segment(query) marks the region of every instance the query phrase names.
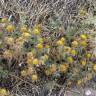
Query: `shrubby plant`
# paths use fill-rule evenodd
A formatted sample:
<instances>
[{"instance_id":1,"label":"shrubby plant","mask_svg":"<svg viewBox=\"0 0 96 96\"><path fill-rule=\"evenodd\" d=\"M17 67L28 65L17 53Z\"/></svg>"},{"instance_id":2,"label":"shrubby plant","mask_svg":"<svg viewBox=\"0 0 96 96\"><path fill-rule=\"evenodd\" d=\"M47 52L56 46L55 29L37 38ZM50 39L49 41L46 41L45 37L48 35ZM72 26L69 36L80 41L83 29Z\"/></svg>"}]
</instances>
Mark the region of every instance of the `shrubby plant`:
<instances>
[{"instance_id":1,"label":"shrubby plant","mask_svg":"<svg viewBox=\"0 0 96 96\"><path fill-rule=\"evenodd\" d=\"M35 14L37 17L32 16L35 18L35 22L30 16L31 19L29 19L28 14L24 16L20 15L17 20L11 13L11 17L7 17L7 16L1 18L0 25L0 83L0 95L5 96L11 91L11 92L15 90L15 94L18 88L22 89L21 93L23 94L24 90L26 89L31 95L27 95L29 96L36 93L36 91L39 96L42 93L40 89L46 85L45 90L45 92L48 88L49 95L52 95L51 91L55 93L59 90L63 88L67 90L68 88L77 87L81 87L86 85L88 81L92 80L95 75L96 71L96 55L94 52L95 47L94 43L95 35L95 15L91 5L89 12L87 9L87 5L89 2L81 4L79 8L75 7L78 9L74 14L71 14L68 10L64 13L68 14L68 22L66 21L66 22L62 22L62 17L59 18L58 15L61 13L56 12L57 14L54 12L49 12L40 16L40 18ZM69 13L70 14L66 13L68 11ZM66 26L66 23L67 22L68 23ZM30 87L30 91L29 89L28 87ZM63 16L65 15L60 14ZM91 20L90 18L91 15ZM14 89L17 88L16 90Z\"/></svg>"}]
</instances>

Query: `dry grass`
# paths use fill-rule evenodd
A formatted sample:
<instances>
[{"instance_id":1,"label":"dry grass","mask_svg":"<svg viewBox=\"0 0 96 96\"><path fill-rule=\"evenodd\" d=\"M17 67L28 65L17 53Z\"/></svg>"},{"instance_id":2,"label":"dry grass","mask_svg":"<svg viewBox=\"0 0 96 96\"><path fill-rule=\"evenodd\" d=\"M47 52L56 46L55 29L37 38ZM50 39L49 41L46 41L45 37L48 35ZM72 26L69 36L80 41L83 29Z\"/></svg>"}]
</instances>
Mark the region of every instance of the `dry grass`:
<instances>
[{"instance_id":1,"label":"dry grass","mask_svg":"<svg viewBox=\"0 0 96 96\"><path fill-rule=\"evenodd\" d=\"M90 6L88 7L92 7L91 5L95 4L95 0L94 1L92 0L1 0L0 3L1 15L3 16L8 15L6 16L10 15L9 16L11 15L16 16L16 13L17 15L18 13L17 18L16 17L14 18L18 19L17 21L19 22L19 20L18 16L19 15L21 22L22 20L22 16L26 17L27 19L28 17L28 23L31 27L35 24L39 22L40 23L41 23L45 24L46 20L53 17L54 16L58 18L58 20L62 23L60 24L64 24L64 27L67 27L71 22L71 17L78 13L79 8L83 5L85 5L85 6L89 4Z\"/></svg>"}]
</instances>

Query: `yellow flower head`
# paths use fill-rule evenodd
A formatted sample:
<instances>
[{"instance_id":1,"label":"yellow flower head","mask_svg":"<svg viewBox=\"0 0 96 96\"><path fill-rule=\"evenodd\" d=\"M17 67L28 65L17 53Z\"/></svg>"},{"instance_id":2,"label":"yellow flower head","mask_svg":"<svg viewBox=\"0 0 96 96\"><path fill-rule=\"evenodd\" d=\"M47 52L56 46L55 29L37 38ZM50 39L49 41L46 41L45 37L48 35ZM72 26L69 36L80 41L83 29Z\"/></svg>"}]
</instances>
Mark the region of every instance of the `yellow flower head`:
<instances>
[{"instance_id":1,"label":"yellow flower head","mask_svg":"<svg viewBox=\"0 0 96 96\"><path fill-rule=\"evenodd\" d=\"M33 63L34 65L38 65L39 63L38 59L34 58L36 59L33 59Z\"/></svg>"},{"instance_id":2,"label":"yellow flower head","mask_svg":"<svg viewBox=\"0 0 96 96\"><path fill-rule=\"evenodd\" d=\"M27 54L27 58L30 59L33 57L33 53L32 52L28 52Z\"/></svg>"},{"instance_id":3,"label":"yellow flower head","mask_svg":"<svg viewBox=\"0 0 96 96\"><path fill-rule=\"evenodd\" d=\"M64 44L65 41L65 38L63 37L62 36L61 40Z\"/></svg>"},{"instance_id":4,"label":"yellow flower head","mask_svg":"<svg viewBox=\"0 0 96 96\"><path fill-rule=\"evenodd\" d=\"M40 30L36 29L34 29L33 32L34 35L39 35L40 34Z\"/></svg>"},{"instance_id":5,"label":"yellow flower head","mask_svg":"<svg viewBox=\"0 0 96 96\"><path fill-rule=\"evenodd\" d=\"M71 57L67 57L67 61L68 63L72 63L73 62L73 58Z\"/></svg>"},{"instance_id":6,"label":"yellow flower head","mask_svg":"<svg viewBox=\"0 0 96 96\"><path fill-rule=\"evenodd\" d=\"M77 83L78 86L80 86L82 82L82 80L78 80Z\"/></svg>"},{"instance_id":7,"label":"yellow flower head","mask_svg":"<svg viewBox=\"0 0 96 96\"><path fill-rule=\"evenodd\" d=\"M83 66L85 66L86 65L86 61L84 60L82 60L80 64Z\"/></svg>"},{"instance_id":8,"label":"yellow flower head","mask_svg":"<svg viewBox=\"0 0 96 96\"><path fill-rule=\"evenodd\" d=\"M4 88L0 88L0 96L7 96L8 95L8 91Z\"/></svg>"},{"instance_id":9,"label":"yellow flower head","mask_svg":"<svg viewBox=\"0 0 96 96\"><path fill-rule=\"evenodd\" d=\"M71 53L74 57L77 53L76 50L71 50L70 54Z\"/></svg>"},{"instance_id":10,"label":"yellow flower head","mask_svg":"<svg viewBox=\"0 0 96 96\"><path fill-rule=\"evenodd\" d=\"M63 44L65 43L60 40L58 40L57 43L58 47L59 46L65 45Z\"/></svg>"},{"instance_id":11,"label":"yellow flower head","mask_svg":"<svg viewBox=\"0 0 96 96\"><path fill-rule=\"evenodd\" d=\"M31 36L30 33L24 32L26 33L22 33L22 38L26 39L27 38Z\"/></svg>"},{"instance_id":12,"label":"yellow flower head","mask_svg":"<svg viewBox=\"0 0 96 96\"><path fill-rule=\"evenodd\" d=\"M32 81L37 81L38 77L37 74L33 74L32 77Z\"/></svg>"},{"instance_id":13,"label":"yellow flower head","mask_svg":"<svg viewBox=\"0 0 96 96\"><path fill-rule=\"evenodd\" d=\"M5 50L3 54L4 57L7 58L12 58L12 56L13 56L11 51L9 50Z\"/></svg>"},{"instance_id":14,"label":"yellow flower head","mask_svg":"<svg viewBox=\"0 0 96 96\"><path fill-rule=\"evenodd\" d=\"M38 38L38 43L43 43L43 38Z\"/></svg>"},{"instance_id":15,"label":"yellow flower head","mask_svg":"<svg viewBox=\"0 0 96 96\"><path fill-rule=\"evenodd\" d=\"M85 41L81 41L80 44L82 47L86 47L87 46L87 42Z\"/></svg>"},{"instance_id":16,"label":"yellow flower head","mask_svg":"<svg viewBox=\"0 0 96 96\"><path fill-rule=\"evenodd\" d=\"M29 58L29 60L28 58L26 63L29 64L33 64L33 59Z\"/></svg>"},{"instance_id":17,"label":"yellow flower head","mask_svg":"<svg viewBox=\"0 0 96 96\"><path fill-rule=\"evenodd\" d=\"M45 54L45 55L41 57L43 61L47 61L48 59L48 55Z\"/></svg>"},{"instance_id":18,"label":"yellow flower head","mask_svg":"<svg viewBox=\"0 0 96 96\"><path fill-rule=\"evenodd\" d=\"M1 22L3 23L7 23L8 21L8 19L6 18L2 18Z\"/></svg>"},{"instance_id":19,"label":"yellow flower head","mask_svg":"<svg viewBox=\"0 0 96 96\"><path fill-rule=\"evenodd\" d=\"M55 73L57 68L56 65L57 64L52 64L50 70L53 74L54 71Z\"/></svg>"},{"instance_id":20,"label":"yellow flower head","mask_svg":"<svg viewBox=\"0 0 96 96\"><path fill-rule=\"evenodd\" d=\"M64 64L61 64L60 67L60 72L66 72L67 68L68 67Z\"/></svg>"},{"instance_id":21,"label":"yellow flower head","mask_svg":"<svg viewBox=\"0 0 96 96\"><path fill-rule=\"evenodd\" d=\"M47 49L50 47L47 43L45 46L46 50Z\"/></svg>"},{"instance_id":22,"label":"yellow flower head","mask_svg":"<svg viewBox=\"0 0 96 96\"><path fill-rule=\"evenodd\" d=\"M14 43L14 39L11 37L7 37L5 38L6 44L11 45L15 44Z\"/></svg>"},{"instance_id":23,"label":"yellow flower head","mask_svg":"<svg viewBox=\"0 0 96 96\"><path fill-rule=\"evenodd\" d=\"M22 26L24 27L21 27L20 32L25 33L23 32L28 32L28 30L26 26Z\"/></svg>"},{"instance_id":24,"label":"yellow flower head","mask_svg":"<svg viewBox=\"0 0 96 96\"><path fill-rule=\"evenodd\" d=\"M25 39L22 35L20 38L19 36L16 40L16 44L22 46L25 40Z\"/></svg>"},{"instance_id":25,"label":"yellow flower head","mask_svg":"<svg viewBox=\"0 0 96 96\"><path fill-rule=\"evenodd\" d=\"M16 40L16 42L20 42L24 40L24 38L22 37L18 37Z\"/></svg>"},{"instance_id":26,"label":"yellow flower head","mask_svg":"<svg viewBox=\"0 0 96 96\"><path fill-rule=\"evenodd\" d=\"M88 60L91 56L91 54L89 53L88 54L87 52L86 57Z\"/></svg>"},{"instance_id":27,"label":"yellow flower head","mask_svg":"<svg viewBox=\"0 0 96 96\"><path fill-rule=\"evenodd\" d=\"M73 47L77 47L78 46L78 42L77 41L73 41L72 44Z\"/></svg>"},{"instance_id":28,"label":"yellow flower head","mask_svg":"<svg viewBox=\"0 0 96 96\"><path fill-rule=\"evenodd\" d=\"M26 70L22 70L21 72L21 76L27 76L27 71Z\"/></svg>"},{"instance_id":29,"label":"yellow flower head","mask_svg":"<svg viewBox=\"0 0 96 96\"><path fill-rule=\"evenodd\" d=\"M82 8L79 12L80 16L85 16L86 15L86 11L83 9Z\"/></svg>"},{"instance_id":30,"label":"yellow flower head","mask_svg":"<svg viewBox=\"0 0 96 96\"><path fill-rule=\"evenodd\" d=\"M9 32L13 32L14 30L14 26L13 25L9 25L6 27L6 31Z\"/></svg>"},{"instance_id":31,"label":"yellow flower head","mask_svg":"<svg viewBox=\"0 0 96 96\"><path fill-rule=\"evenodd\" d=\"M40 42L39 44L37 44L36 48L41 49L43 48L43 46Z\"/></svg>"},{"instance_id":32,"label":"yellow flower head","mask_svg":"<svg viewBox=\"0 0 96 96\"><path fill-rule=\"evenodd\" d=\"M66 46L64 46L64 51L70 53L71 49L70 47Z\"/></svg>"},{"instance_id":33,"label":"yellow flower head","mask_svg":"<svg viewBox=\"0 0 96 96\"><path fill-rule=\"evenodd\" d=\"M84 34L81 34L80 37L82 40L86 40L87 38L88 37Z\"/></svg>"}]
</instances>

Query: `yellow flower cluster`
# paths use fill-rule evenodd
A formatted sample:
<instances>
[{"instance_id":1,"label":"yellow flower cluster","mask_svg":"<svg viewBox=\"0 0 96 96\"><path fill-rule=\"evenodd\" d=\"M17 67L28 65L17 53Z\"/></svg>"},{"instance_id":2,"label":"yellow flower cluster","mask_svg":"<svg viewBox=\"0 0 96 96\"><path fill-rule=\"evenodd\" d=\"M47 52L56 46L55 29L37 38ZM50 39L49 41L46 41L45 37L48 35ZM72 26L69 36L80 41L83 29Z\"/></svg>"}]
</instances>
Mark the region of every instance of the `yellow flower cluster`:
<instances>
[{"instance_id":1,"label":"yellow flower cluster","mask_svg":"<svg viewBox=\"0 0 96 96\"><path fill-rule=\"evenodd\" d=\"M12 58L13 56L12 51L10 50L5 50L3 54L4 58Z\"/></svg>"},{"instance_id":2,"label":"yellow flower cluster","mask_svg":"<svg viewBox=\"0 0 96 96\"><path fill-rule=\"evenodd\" d=\"M35 25L34 29L33 30L33 34L36 35L40 35L41 29L40 25Z\"/></svg>"},{"instance_id":3,"label":"yellow flower cluster","mask_svg":"<svg viewBox=\"0 0 96 96\"><path fill-rule=\"evenodd\" d=\"M67 70L67 66L65 64L61 64L60 67L60 72L66 72Z\"/></svg>"},{"instance_id":4,"label":"yellow flower cluster","mask_svg":"<svg viewBox=\"0 0 96 96\"><path fill-rule=\"evenodd\" d=\"M57 41L57 45L60 46L64 45L65 40L66 39L62 37L61 39Z\"/></svg>"},{"instance_id":5,"label":"yellow flower cluster","mask_svg":"<svg viewBox=\"0 0 96 96\"><path fill-rule=\"evenodd\" d=\"M0 96L8 96L8 91L4 88L0 88Z\"/></svg>"},{"instance_id":6,"label":"yellow flower cluster","mask_svg":"<svg viewBox=\"0 0 96 96\"><path fill-rule=\"evenodd\" d=\"M92 44L88 38L87 34L80 34L79 36L75 37L73 36L72 40L67 40L66 36L63 36L56 40L52 41L49 38L48 40L44 37L41 36L41 25L37 24L33 29L34 30L29 29L28 27L24 25L19 28L17 33L18 33L16 37L15 32L15 26L12 24L7 23L6 28L6 32L3 33L5 37L4 37L2 41L4 41L3 47L4 49L2 57L6 58L7 60L12 59L12 58L17 60L17 62L24 62L25 65L26 63L25 69L21 69L20 73L23 78L29 76L30 76L31 80L34 81L38 81L39 77L38 73L36 69L36 68L40 67L43 71L46 76L53 76L54 73L59 73L59 75L64 74L65 77L70 75L68 74L71 73L72 79L72 80L66 80L68 81L68 86L72 84L72 81L74 77L77 76L78 78L78 75L82 73L82 69L87 67L92 69L91 70L90 72L96 72L96 64L93 64L93 63L92 59L96 58L92 53L93 49L89 48ZM79 77L79 79L77 79L75 80L77 85L79 86L83 83L83 79ZM7 92L5 89L0 90L0 95L3 94L5 94L1 96L6 96ZM4 18L2 19L2 23L6 23L8 19ZM80 14L84 15L83 11L81 9ZM19 54L14 56L13 55L17 53ZM42 67L42 66L44 66L43 70ZM7 34L7 35L4 34L8 33ZM46 41L50 40L49 41L49 42ZM17 49L18 51L18 52L16 51ZM52 43L53 45L50 44ZM53 50L52 52L50 51ZM55 58L55 60L53 59L54 58ZM90 77L91 79L91 76ZM52 57L53 56L53 58Z\"/></svg>"},{"instance_id":7,"label":"yellow flower cluster","mask_svg":"<svg viewBox=\"0 0 96 96\"><path fill-rule=\"evenodd\" d=\"M13 32L14 30L14 26L10 24L11 25L7 25L6 30L8 32Z\"/></svg>"}]
</instances>

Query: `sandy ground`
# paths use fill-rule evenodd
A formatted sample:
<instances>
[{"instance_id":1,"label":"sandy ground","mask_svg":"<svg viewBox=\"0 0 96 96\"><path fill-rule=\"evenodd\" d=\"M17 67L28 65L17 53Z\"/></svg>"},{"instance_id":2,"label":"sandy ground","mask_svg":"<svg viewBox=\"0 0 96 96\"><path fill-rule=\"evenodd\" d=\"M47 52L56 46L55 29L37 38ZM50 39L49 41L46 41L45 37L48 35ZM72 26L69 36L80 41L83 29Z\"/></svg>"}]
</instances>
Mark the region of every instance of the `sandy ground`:
<instances>
[{"instance_id":1,"label":"sandy ground","mask_svg":"<svg viewBox=\"0 0 96 96\"><path fill-rule=\"evenodd\" d=\"M73 89L69 91L66 92L65 95L61 95L64 96L96 96L96 90L94 90L91 88L85 88L83 89ZM92 93L89 92L90 90L91 92ZM91 95L86 95L89 94Z\"/></svg>"}]
</instances>

